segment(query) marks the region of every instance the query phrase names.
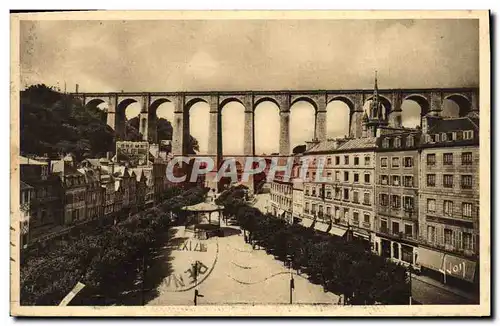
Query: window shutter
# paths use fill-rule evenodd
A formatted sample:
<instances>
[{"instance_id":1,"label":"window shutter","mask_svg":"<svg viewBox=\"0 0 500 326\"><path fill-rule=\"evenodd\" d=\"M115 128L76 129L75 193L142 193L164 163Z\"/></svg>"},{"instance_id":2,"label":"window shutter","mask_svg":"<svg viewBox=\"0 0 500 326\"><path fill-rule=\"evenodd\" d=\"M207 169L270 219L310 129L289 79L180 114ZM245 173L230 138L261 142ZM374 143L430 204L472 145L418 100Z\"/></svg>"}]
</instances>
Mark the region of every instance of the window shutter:
<instances>
[{"instance_id":1,"label":"window shutter","mask_svg":"<svg viewBox=\"0 0 500 326\"><path fill-rule=\"evenodd\" d=\"M444 228L440 227L436 227L437 243L441 245L444 244Z\"/></svg>"}]
</instances>

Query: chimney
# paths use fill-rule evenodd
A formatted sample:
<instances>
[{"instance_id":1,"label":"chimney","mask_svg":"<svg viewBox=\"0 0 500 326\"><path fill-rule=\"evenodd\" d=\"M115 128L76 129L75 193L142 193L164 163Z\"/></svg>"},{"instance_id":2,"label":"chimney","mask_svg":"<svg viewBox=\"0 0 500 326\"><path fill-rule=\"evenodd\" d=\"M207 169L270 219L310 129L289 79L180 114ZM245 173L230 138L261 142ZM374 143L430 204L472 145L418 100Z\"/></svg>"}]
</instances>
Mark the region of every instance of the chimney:
<instances>
[{"instance_id":1,"label":"chimney","mask_svg":"<svg viewBox=\"0 0 500 326\"><path fill-rule=\"evenodd\" d=\"M75 93L78 94L79 92L79 84L76 84L75 89Z\"/></svg>"},{"instance_id":2,"label":"chimney","mask_svg":"<svg viewBox=\"0 0 500 326\"><path fill-rule=\"evenodd\" d=\"M111 161L111 152L107 151L109 152L106 152L106 159L109 161Z\"/></svg>"}]
</instances>

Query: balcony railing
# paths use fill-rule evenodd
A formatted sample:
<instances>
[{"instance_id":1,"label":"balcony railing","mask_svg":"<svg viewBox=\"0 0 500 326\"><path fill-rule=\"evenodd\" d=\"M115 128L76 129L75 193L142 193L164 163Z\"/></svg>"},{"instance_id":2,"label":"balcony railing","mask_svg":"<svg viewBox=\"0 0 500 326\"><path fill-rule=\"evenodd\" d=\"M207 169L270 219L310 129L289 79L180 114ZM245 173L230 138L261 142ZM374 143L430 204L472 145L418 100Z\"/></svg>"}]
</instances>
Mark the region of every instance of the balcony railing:
<instances>
[{"instance_id":1,"label":"balcony railing","mask_svg":"<svg viewBox=\"0 0 500 326\"><path fill-rule=\"evenodd\" d=\"M363 222L362 225L364 228L370 229L371 225L369 222Z\"/></svg>"},{"instance_id":2,"label":"balcony railing","mask_svg":"<svg viewBox=\"0 0 500 326\"><path fill-rule=\"evenodd\" d=\"M379 228L379 232L388 234L390 233L388 227L380 226Z\"/></svg>"}]
</instances>

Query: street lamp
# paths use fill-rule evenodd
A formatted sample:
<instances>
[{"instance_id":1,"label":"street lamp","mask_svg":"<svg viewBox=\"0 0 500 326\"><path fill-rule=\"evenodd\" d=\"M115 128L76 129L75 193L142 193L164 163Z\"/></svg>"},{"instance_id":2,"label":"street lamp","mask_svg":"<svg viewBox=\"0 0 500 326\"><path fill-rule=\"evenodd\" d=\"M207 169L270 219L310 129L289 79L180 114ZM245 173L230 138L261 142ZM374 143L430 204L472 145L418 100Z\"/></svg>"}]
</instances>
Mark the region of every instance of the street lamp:
<instances>
[{"instance_id":1,"label":"street lamp","mask_svg":"<svg viewBox=\"0 0 500 326\"><path fill-rule=\"evenodd\" d=\"M408 264L408 268L409 282L409 289L410 287L409 296L409 305L412 305L412 268L411 263L409 266Z\"/></svg>"}]
</instances>

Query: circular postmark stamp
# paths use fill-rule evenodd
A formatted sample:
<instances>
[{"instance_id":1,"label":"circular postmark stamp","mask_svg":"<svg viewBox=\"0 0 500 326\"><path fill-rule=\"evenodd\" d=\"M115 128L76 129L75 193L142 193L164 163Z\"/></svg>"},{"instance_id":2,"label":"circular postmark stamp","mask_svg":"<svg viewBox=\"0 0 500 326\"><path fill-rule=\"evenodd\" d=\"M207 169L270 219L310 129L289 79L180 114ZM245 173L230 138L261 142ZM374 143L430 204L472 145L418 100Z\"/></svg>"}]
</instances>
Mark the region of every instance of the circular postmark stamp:
<instances>
[{"instance_id":1,"label":"circular postmark stamp","mask_svg":"<svg viewBox=\"0 0 500 326\"><path fill-rule=\"evenodd\" d=\"M216 264L219 250L217 238L211 238L207 240L198 239L193 236L186 237L176 237L170 246L172 250L170 259L171 271L169 275L164 282L166 292L184 292L192 289L204 282L209 276L213 270Z\"/></svg>"}]
</instances>

